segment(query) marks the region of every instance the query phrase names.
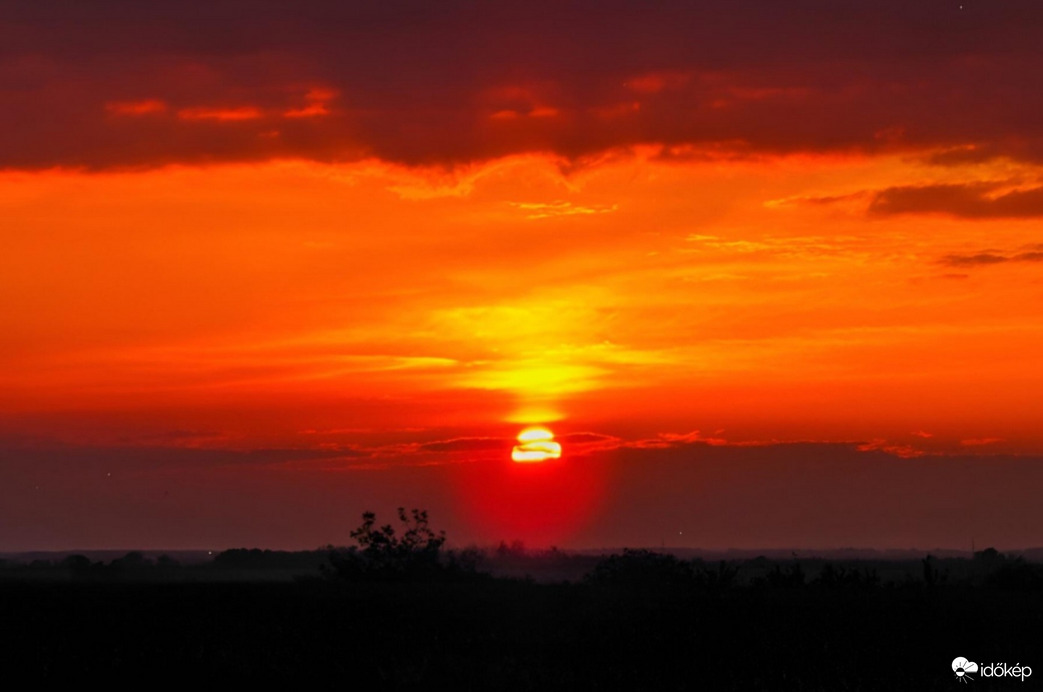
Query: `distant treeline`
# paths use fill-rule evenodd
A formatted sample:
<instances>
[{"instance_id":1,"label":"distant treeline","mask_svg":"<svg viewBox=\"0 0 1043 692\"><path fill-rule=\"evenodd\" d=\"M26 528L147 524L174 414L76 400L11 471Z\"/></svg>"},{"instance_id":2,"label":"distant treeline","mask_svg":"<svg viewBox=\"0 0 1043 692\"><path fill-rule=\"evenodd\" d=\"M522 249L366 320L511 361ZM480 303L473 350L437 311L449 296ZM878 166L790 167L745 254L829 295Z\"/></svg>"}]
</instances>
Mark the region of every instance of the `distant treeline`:
<instances>
[{"instance_id":1,"label":"distant treeline","mask_svg":"<svg viewBox=\"0 0 1043 692\"><path fill-rule=\"evenodd\" d=\"M328 550L302 551L276 551L256 549L232 549L215 554L210 561L185 564L166 554L148 558L142 551L131 551L120 557L109 560L92 560L84 554L72 554L59 559L36 559L26 562L8 559L0 561L0 578L120 580L170 580L191 579L196 580L225 579L236 574L254 573L255 578L290 578L295 574L318 573L321 564L328 560Z\"/></svg>"},{"instance_id":2,"label":"distant treeline","mask_svg":"<svg viewBox=\"0 0 1043 692\"><path fill-rule=\"evenodd\" d=\"M857 560L838 562L820 559L771 560L761 557L750 560L709 563L699 560L685 561L668 554L645 550L628 550L601 560L585 578L588 583L613 586L718 589L742 588L799 589L805 588L866 590L881 588L939 588L947 586L965 586L1011 589L1043 589L1043 565L1028 562L1017 556L1007 556L991 548L975 553L972 559L954 558L937 559L929 554L917 563L909 561Z\"/></svg>"},{"instance_id":3,"label":"distant treeline","mask_svg":"<svg viewBox=\"0 0 1043 692\"><path fill-rule=\"evenodd\" d=\"M151 558L136 550L109 561L93 561L83 554L73 554L56 561L37 559L24 563L0 560L0 578L12 579L257 581L262 580L322 581L334 584L372 582L446 582L508 580L582 583L593 587L662 590L798 589L863 590L906 587L935 589L950 586L1014 589L1043 589L1043 565L990 548L974 553L972 559L926 556L919 560L829 560L817 558L770 559L766 557L708 562L700 558L685 560L671 553L631 548L608 556L571 553L556 549L529 551L522 542L502 543L494 550L447 550L445 532L432 530L425 510L398 508L398 526L377 524L375 512L363 512L361 525L349 533L356 545L345 547L329 545L316 550L291 552L241 548L222 551L207 562L183 565L168 555Z\"/></svg>"},{"instance_id":4,"label":"distant treeline","mask_svg":"<svg viewBox=\"0 0 1043 692\"><path fill-rule=\"evenodd\" d=\"M546 582L574 582L601 588L676 590L773 589L846 589L978 587L1008 589L1043 589L1043 566L991 548L974 553L972 558L938 558L928 555L920 560L832 560L817 558L719 560L683 559L670 553L630 548L604 557L557 550L530 550L518 541L490 550L445 550L441 544L403 545L391 542L376 547L326 547L309 551L280 551L238 548L219 552L209 562L184 564L166 554L151 558L136 550L106 562L74 553L58 560L0 560L0 579L177 581L288 580L345 583L364 581L423 581L507 579Z\"/></svg>"}]
</instances>

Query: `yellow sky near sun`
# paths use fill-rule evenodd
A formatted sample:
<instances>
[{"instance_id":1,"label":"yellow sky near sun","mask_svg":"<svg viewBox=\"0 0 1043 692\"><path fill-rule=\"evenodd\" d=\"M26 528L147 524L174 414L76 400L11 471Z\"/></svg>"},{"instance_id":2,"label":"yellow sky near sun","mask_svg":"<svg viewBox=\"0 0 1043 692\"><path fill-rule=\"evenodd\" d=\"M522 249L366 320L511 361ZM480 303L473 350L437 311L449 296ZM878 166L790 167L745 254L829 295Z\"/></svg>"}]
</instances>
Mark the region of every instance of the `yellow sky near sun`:
<instances>
[{"instance_id":1,"label":"yellow sky near sun","mask_svg":"<svg viewBox=\"0 0 1043 692\"><path fill-rule=\"evenodd\" d=\"M0 258L0 412L15 413L269 407L272 426L289 438L302 421L282 422L278 412L301 401L330 405L347 418L381 397L405 403L386 412L388 426L436 426L448 419L478 427L505 422L628 420L650 428L684 418L706 428L749 425L774 438L870 436L932 425L1042 444L1031 420L1041 381L1043 282L1032 262L965 268L944 265L947 255L1017 251L1042 242L1034 219L962 219L937 215L869 215L871 193L893 186L1038 179L1041 171L1009 162L942 168L899 156L802 156L738 159L692 156L661 160L652 148L608 155L567 173L553 157L532 155L497 160L452 172L397 167L375 161L336 165L294 161L101 173L57 171L0 173L4 250Z\"/></svg>"}]
</instances>

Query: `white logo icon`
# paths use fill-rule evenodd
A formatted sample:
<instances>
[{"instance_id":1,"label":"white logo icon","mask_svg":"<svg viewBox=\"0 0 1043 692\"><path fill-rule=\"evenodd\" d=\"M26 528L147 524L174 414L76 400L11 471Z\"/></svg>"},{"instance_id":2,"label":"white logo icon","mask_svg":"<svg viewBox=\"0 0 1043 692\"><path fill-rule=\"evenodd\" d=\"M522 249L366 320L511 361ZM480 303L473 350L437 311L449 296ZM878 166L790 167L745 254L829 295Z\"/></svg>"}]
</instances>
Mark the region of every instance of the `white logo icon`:
<instances>
[{"instance_id":1,"label":"white logo icon","mask_svg":"<svg viewBox=\"0 0 1043 692\"><path fill-rule=\"evenodd\" d=\"M958 680L962 682L973 679L970 674L978 672L979 668L977 663L969 661L963 657L956 657L952 663L952 668Z\"/></svg>"}]
</instances>

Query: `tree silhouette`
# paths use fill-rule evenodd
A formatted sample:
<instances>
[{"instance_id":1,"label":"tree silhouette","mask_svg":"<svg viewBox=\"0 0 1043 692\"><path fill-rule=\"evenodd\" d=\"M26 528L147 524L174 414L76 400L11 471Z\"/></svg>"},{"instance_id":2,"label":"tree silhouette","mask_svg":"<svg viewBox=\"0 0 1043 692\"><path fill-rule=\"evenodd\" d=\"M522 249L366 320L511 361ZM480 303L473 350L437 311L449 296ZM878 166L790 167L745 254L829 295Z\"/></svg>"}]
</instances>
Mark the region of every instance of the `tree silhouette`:
<instances>
[{"instance_id":1,"label":"tree silhouette","mask_svg":"<svg viewBox=\"0 0 1043 692\"><path fill-rule=\"evenodd\" d=\"M443 564L442 549L446 539L444 531L436 532L430 528L427 511L414 509L407 513L401 506L398 511L400 531L390 524L377 527L375 512L363 512L363 523L349 534L359 544L346 549L331 550L329 557L331 576L352 581L396 581L422 579L440 576L467 568L452 556Z\"/></svg>"}]
</instances>

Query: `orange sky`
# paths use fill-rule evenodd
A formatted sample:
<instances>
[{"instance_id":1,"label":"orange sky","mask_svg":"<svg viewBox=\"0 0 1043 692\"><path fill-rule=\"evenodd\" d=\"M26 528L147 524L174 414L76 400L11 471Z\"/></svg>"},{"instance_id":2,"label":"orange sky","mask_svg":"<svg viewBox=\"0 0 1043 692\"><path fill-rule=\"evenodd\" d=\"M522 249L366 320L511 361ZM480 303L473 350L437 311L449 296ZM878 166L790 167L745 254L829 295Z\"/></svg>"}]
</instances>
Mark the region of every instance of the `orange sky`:
<instances>
[{"instance_id":1,"label":"orange sky","mask_svg":"<svg viewBox=\"0 0 1043 692\"><path fill-rule=\"evenodd\" d=\"M1038 223L1033 219L965 219L943 214L882 214L871 211L885 189L1031 178L1039 171L1010 161L941 170L905 155L756 157L738 160L660 161L653 147L597 159L566 175L553 157L535 154L494 160L449 174L372 162L332 165L293 161L88 174L69 171L4 173L2 209L11 232L4 258L4 412L32 417L71 412L138 412L136 427L107 431L120 437L162 434L172 410L187 427L206 429L240 445L297 445L303 430L320 430L307 440L346 441L323 431L333 417L377 428L494 428L503 424L560 421L573 430L623 425L649 432L704 430L734 440L902 440L925 431L956 447L961 440L995 438L1004 452L1042 449L1033 397L1042 377L1041 282L1035 260L975 261L977 256L1035 257ZM221 421L213 407L251 410L242 420ZM392 415L374 415L371 401L402 400Z\"/></svg>"},{"instance_id":2,"label":"orange sky","mask_svg":"<svg viewBox=\"0 0 1043 692\"><path fill-rule=\"evenodd\" d=\"M360 57L304 20L280 29L259 19L231 43L207 32L192 39L180 18L156 26L134 10L126 21L157 40L113 38L118 22L100 10L77 19L99 29L97 43L61 43L75 13L46 20L27 7L0 26L17 43L0 62L0 85L10 97L0 156L0 433L13 484L24 449L300 451L316 454L305 473L506 458L500 446L526 424L550 423L574 456L688 445L722 447L807 442L904 459L1029 457L1042 453L1043 315L1043 137L1010 97L1037 99L1016 67L1030 55L1021 37L1043 14L1015 1L967 21L953 3L935 2L939 24L925 24L919 10L821 19L825 28L847 27L850 40L812 39L805 55L792 52L799 38L771 32L772 9L750 28L758 47L743 53L718 36L693 49L665 22L684 2L641 15L626 50L599 63L588 54L597 33L621 39L633 11L613 4L575 44L535 16L485 16L474 31L500 40L428 43L427 35L456 36L465 24L456 9L403 28L394 14L366 16L368 32L405 51L366 72ZM97 532L76 538L61 520L52 529L0 535L0 547L154 540L99 521ZM797 527L787 536L720 534L716 542L819 544L846 540ZM168 544L267 539L262 531L224 534L153 533ZM924 539L911 529L850 537L894 546ZM582 535L587 544L655 534L618 528ZM889 52L873 47L873 31L903 21ZM416 502L447 502L452 492L419 482ZM711 3L710 15L739 36L729 9ZM62 501L69 482L33 510L39 518ZM995 528L998 539L1026 543L1034 534ZM240 507L256 507L277 482L246 496ZM271 540L308 545L303 528ZM6 517L26 525L26 505ZM538 538L582 541L551 532Z\"/></svg>"}]
</instances>

